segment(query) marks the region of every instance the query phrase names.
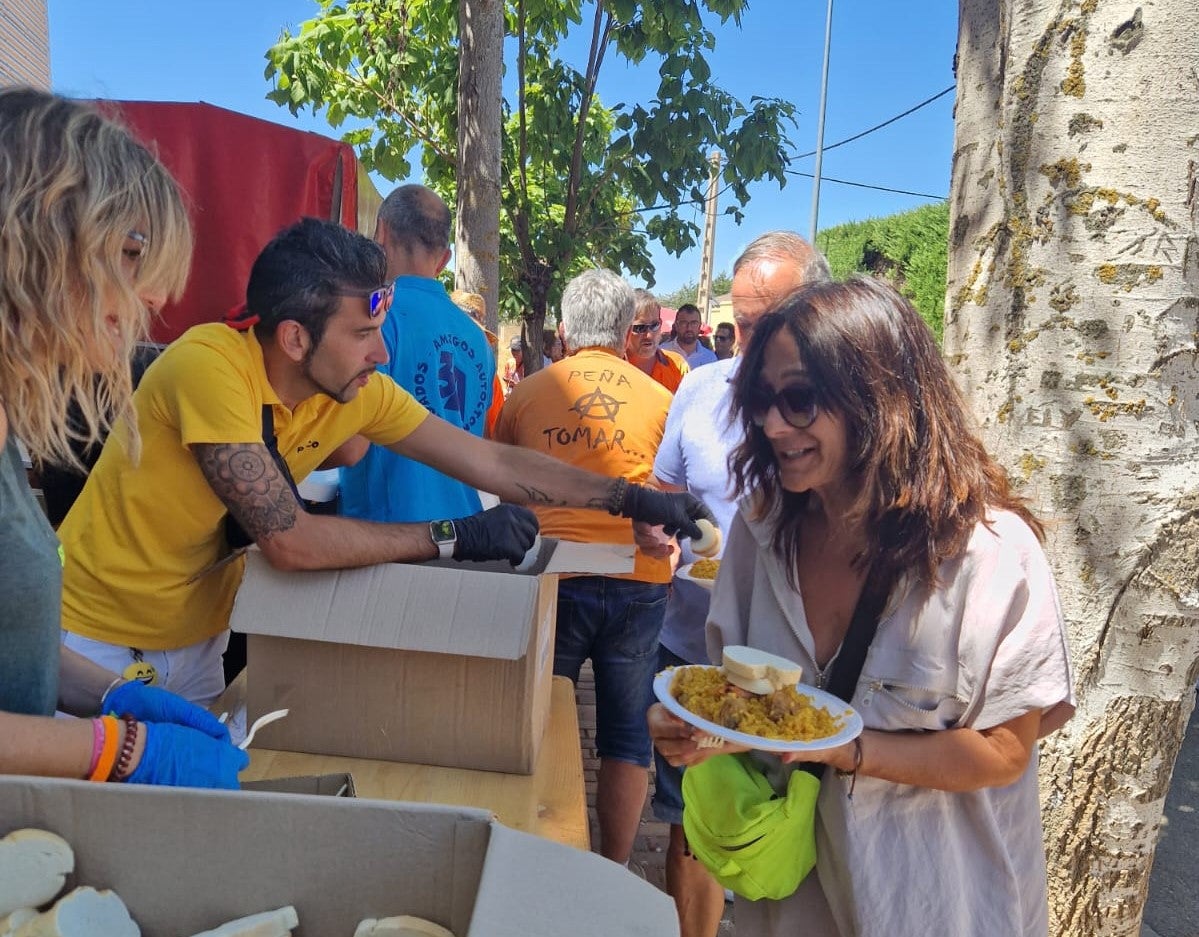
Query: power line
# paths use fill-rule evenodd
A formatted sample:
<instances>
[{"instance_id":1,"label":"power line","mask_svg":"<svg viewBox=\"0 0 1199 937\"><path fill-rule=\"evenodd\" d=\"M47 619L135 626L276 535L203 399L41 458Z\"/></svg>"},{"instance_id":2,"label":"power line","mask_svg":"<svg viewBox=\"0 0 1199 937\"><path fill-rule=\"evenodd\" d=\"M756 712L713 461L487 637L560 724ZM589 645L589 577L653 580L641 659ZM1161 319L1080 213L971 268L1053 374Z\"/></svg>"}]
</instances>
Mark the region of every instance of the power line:
<instances>
[{"instance_id":1,"label":"power line","mask_svg":"<svg viewBox=\"0 0 1199 937\"><path fill-rule=\"evenodd\" d=\"M822 148L823 152L839 147L859 139L887 126L932 103L955 89L956 85L951 85L929 98L881 123L852 136ZM793 159L800 159L815 155L817 151L812 151L798 155Z\"/></svg>"},{"instance_id":2,"label":"power line","mask_svg":"<svg viewBox=\"0 0 1199 937\"><path fill-rule=\"evenodd\" d=\"M946 195L938 195L869 184L838 179L822 175L822 180L834 183L874 190L907 195L941 201L947 199ZM813 179L813 174L794 170L786 170L785 173Z\"/></svg>"},{"instance_id":3,"label":"power line","mask_svg":"<svg viewBox=\"0 0 1199 937\"><path fill-rule=\"evenodd\" d=\"M879 124L843 140L822 148L824 152L850 143L891 124L932 103L955 89L956 85L951 85L936 94ZM829 181L847 185L938 200L943 200L946 196L927 194L824 177ZM675 204L667 203L622 211L619 215L640 213L665 209L672 209L688 204L703 205L703 200L687 199ZM784 173L812 178L812 174L791 170L784 170ZM816 154L815 150L792 157L791 161L805 158ZM728 183L719 190L717 198L733 187L735 183Z\"/></svg>"}]
</instances>

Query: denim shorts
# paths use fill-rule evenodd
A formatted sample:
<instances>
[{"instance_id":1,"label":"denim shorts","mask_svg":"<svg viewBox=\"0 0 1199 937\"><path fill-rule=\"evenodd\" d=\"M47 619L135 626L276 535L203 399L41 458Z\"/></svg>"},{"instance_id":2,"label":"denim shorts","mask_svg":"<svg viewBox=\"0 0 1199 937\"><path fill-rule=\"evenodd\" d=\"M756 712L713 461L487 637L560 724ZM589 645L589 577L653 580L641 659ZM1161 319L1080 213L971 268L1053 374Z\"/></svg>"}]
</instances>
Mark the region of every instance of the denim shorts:
<instances>
[{"instance_id":1,"label":"denim shorts","mask_svg":"<svg viewBox=\"0 0 1199 937\"><path fill-rule=\"evenodd\" d=\"M655 748L654 752L655 778L655 786L652 801L652 812L655 819L674 825L682 825L684 804L681 789L683 768L670 765ZM660 645L658 653L657 667L659 671L668 667L685 665L691 663Z\"/></svg>"},{"instance_id":2,"label":"denim shorts","mask_svg":"<svg viewBox=\"0 0 1199 937\"><path fill-rule=\"evenodd\" d=\"M577 682L583 662L590 657L595 677L596 703L596 745L599 756L648 768L652 749L646 718L657 661L658 639L665 613L668 585L596 576L564 578L559 584L554 673Z\"/></svg>"}]
</instances>

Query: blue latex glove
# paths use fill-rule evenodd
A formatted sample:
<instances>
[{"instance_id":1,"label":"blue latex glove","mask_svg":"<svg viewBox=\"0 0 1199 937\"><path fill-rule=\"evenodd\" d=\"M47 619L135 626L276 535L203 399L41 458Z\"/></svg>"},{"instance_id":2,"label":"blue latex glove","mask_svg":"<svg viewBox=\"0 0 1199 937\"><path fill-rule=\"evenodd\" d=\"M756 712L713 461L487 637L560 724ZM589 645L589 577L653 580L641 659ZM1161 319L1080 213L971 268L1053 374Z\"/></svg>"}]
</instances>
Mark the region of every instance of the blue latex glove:
<instances>
[{"instance_id":1,"label":"blue latex glove","mask_svg":"<svg viewBox=\"0 0 1199 937\"><path fill-rule=\"evenodd\" d=\"M216 740L195 729L167 723L145 723L142 730L146 733L145 748L137 768L127 779L128 783L210 788L224 788L235 789L239 788L238 773L248 766L250 757L227 741Z\"/></svg>"},{"instance_id":2,"label":"blue latex glove","mask_svg":"<svg viewBox=\"0 0 1199 937\"><path fill-rule=\"evenodd\" d=\"M120 715L129 714L141 722L170 723L195 729L215 739L228 742L230 738L228 729L209 712L173 693L132 680L117 686L107 694L102 702L102 712Z\"/></svg>"}]
</instances>

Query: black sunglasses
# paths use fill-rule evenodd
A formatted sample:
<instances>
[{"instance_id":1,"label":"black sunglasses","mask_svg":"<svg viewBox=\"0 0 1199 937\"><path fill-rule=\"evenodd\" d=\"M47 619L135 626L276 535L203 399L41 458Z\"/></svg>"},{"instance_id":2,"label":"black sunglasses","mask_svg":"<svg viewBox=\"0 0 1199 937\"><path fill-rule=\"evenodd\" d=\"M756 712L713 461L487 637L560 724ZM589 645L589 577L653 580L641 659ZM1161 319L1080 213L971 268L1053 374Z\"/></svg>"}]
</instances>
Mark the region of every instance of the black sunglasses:
<instances>
[{"instance_id":1,"label":"black sunglasses","mask_svg":"<svg viewBox=\"0 0 1199 937\"><path fill-rule=\"evenodd\" d=\"M811 426L817 418L820 409L817 392L810 385L791 385L774 393L764 388L755 388L746 406L747 413L754 425L761 427L765 425L771 409L777 407L780 415L791 426L798 429L805 429Z\"/></svg>"},{"instance_id":2,"label":"black sunglasses","mask_svg":"<svg viewBox=\"0 0 1199 937\"><path fill-rule=\"evenodd\" d=\"M639 335L659 331L662 323L659 319L654 321L643 323L636 323L631 326L631 331L635 334Z\"/></svg>"}]
</instances>

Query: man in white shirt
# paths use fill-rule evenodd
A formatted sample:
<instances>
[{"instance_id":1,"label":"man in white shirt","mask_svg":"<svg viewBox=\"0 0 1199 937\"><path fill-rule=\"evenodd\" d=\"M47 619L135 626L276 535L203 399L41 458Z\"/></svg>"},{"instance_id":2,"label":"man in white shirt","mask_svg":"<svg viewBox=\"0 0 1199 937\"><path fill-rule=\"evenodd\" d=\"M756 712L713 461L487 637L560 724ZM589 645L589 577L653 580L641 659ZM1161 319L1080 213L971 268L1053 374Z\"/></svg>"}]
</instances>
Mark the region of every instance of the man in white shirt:
<instances>
[{"instance_id":1,"label":"man in white shirt","mask_svg":"<svg viewBox=\"0 0 1199 937\"><path fill-rule=\"evenodd\" d=\"M668 342L662 343L661 348L678 353L683 356L692 370L718 360L714 352L701 344L698 339L701 327L701 315L699 310L694 304L684 303L677 311L674 324L675 338Z\"/></svg>"}]
</instances>

